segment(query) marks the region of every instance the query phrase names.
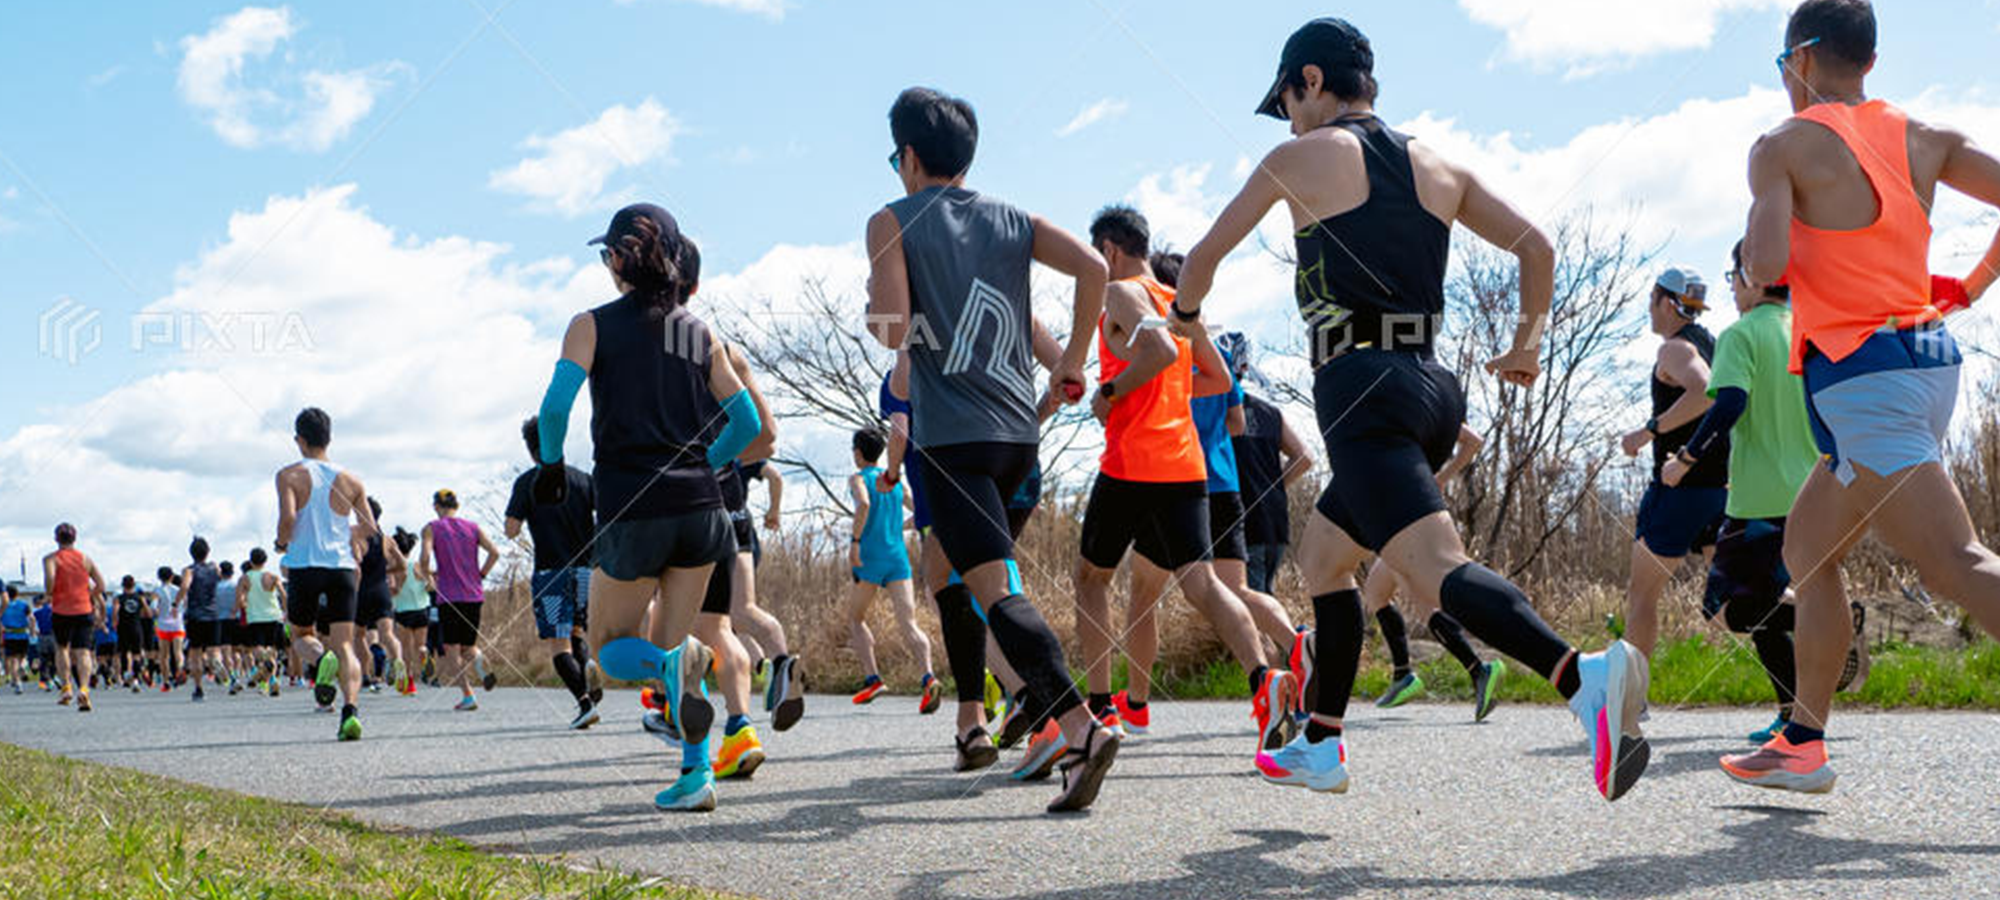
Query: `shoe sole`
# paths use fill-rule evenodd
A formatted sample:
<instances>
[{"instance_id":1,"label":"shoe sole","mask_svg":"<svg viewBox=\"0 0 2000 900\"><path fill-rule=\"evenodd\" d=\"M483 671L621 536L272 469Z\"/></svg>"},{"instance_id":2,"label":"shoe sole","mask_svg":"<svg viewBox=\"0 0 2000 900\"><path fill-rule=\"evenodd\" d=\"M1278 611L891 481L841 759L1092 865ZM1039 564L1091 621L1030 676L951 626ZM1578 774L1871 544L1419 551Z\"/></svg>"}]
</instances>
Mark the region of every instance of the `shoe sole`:
<instances>
[{"instance_id":1,"label":"shoe sole","mask_svg":"<svg viewBox=\"0 0 2000 900\"><path fill-rule=\"evenodd\" d=\"M713 723L714 709L702 692L702 682L713 660L713 651L703 644L690 638L683 650L679 678L681 691L672 719L686 743L689 735L698 735L695 741L705 738ZM688 653L689 648L694 651L691 659Z\"/></svg>"},{"instance_id":2,"label":"shoe sole","mask_svg":"<svg viewBox=\"0 0 2000 900\"><path fill-rule=\"evenodd\" d=\"M662 803L656 799L655 804L656 808L662 811L673 812L713 812L716 807L716 793L712 787L705 790L692 802Z\"/></svg>"},{"instance_id":3,"label":"shoe sole","mask_svg":"<svg viewBox=\"0 0 2000 900\"><path fill-rule=\"evenodd\" d=\"M1012 780L1030 782L1043 780L1049 777L1061 756L1067 749L1067 742L1063 741L1051 745L1044 750L1045 756L1030 755L1008 776Z\"/></svg>"},{"instance_id":4,"label":"shoe sole","mask_svg":"<svg viewBox=\"0 0 2000 900\"><path fill-rule=\"evenodd\" d=\"M942 691L941 686L934 682L926 688L919 706L920 715L931 715L937 712L942 702Z\"/></svg>"},{"instance_id":5,"label":"shoe sole","mask_svg":"<svg viewBox=\"0 0 2000 900\"><path fill-rule=\"evenodd\" d=\"M1268 783L1280 786L1302 787L1318 793L1339 794L1347 793L1350 782L1350 778L1343 767L1337 780L1316 779L1310 776L1301 776L1294 773L1279 775L1266 768L1264 761L1260 758L1256 763L1260 776Z\"/></svg>"},{"instance_id":6,"label":"shoe sole","mask_svg":"<svg viewBox=\"0 0 2000 900\"><path fill-rule=\"evenodd\" d=\"M960 772L976 771L990 767L998 761L1000 751L988 740L981 739L973 742L971 746L960 751L955 764L955 771Z\"/></svg>"},{"instance_id":7,"label":"shoe sole","mask_svg":"<svg viewBox=\"0 0 2000 900\"><path fill-rule=\"evenodd\" d=\"M1483 722L1498 704L1497 687L1505 672L1504 664L1496 660L1487 663L1487 675L1484 692L1476 692L1475 709L1475 722Z\"/></svg>"},{"instance_id":8,"label":"shoe sole","mask_svg":"<svg viewBox=\"0 0 2000 900\"><path fill-rule=\"evenodd\" d=\"M601 713L594 707L570 723L570 729L578 731L585 730L598 723L601 719Z\"/></svg>"},{"instance_id":9,"label":"shoe sole","mask_svg":"<svg viewBox=\"0 0 2000 900\"><path fill-rule=\"evenodd\" d=\"M587 688L587 695L591 700L593 706L601 705L604 692L602 684L602 672L594 658L585 666L585 672Z\"/></svg>"},{"instance_id":10,"label":"shoe sole","mask_svg":"<svg viewBox=\"0 0 2000 900\"><path fill-rule=\"evenodd\" d=\"M750 780L759 767L766 761L766 754L760 749L754 749L746 752L743 756L739 758L734 768L725 773L719 770L716 776L718 780Z\"/></svg>"},{"instance_id":11,"label":"shoe sole","mask_svg":"<svg viewBox=\"0 0 2000 900\"><path fill-rule=\"evenodd\" d=\"M1377 700L1376 707L1383 709L1389 709L1399 707L1406 704L1420 694L1423 688L1422 683L1418 682L1396 694L1385 696Z\"/></svg>"},{"instance_id":12,"label":"shoe sole","mask_svg":"<svg viewBox=\"0 0 2000 900\"><path fill-rule=\"evenodd\" d=\"M338 657L326 652L315 665L314 696L316 703L321 706L329 706L338 695L338 689L334 681L338 675Z\"/></svg>"},{"instance_id":13,"label":"shoe sole","mask_svg":"<svg viewBox=\"0 0 2000 900\"><path fill-rule=\"evenodd\" d=\"M1098 750L1079 763L1084 769L1075 785L1061 795L1046 808L1049 813L1081 812L1093 804L1100 790L1102 782L1115 760L1121 742L1114 736L1099 746Z\"/></svg>"},{"instance_id":14,"label":"shoe sole","mask_svg":"<svg viewBox=\"0 0 2000 900\"><path fill-rule=\"evenodd\" d=\"M1823 765L1813 772L1802 774L1779 770L1759 775L1740 773L1725 763L1721 766L1727 775L1738 782L1760 788L1800 793L1821 794L1832 792L1838 775L1829 766Z\"/></svg>"},{"instance_id":15,"label":"shoe sole","mask_svg":"<svg viewBox=\"0 0 2000 900\"><path fill-rule=\"evenodd\" d=\"M651 724L656 721L652 716L646 716L641 719L642 729L645 733L653 735L676 744L680 743L680 734L669 722L658 726ZM664 713L660 721L664 722Z\"/></svg>"},{"instance_id":16,"label":"shoe sole","mask_svg":"<svg viewBox=\"0 0 2000 900\"><path fill-rule=\"evenodd\" d=\"M1644 711L1649 683L1649 672L1643 654L1624 640L1618 640L1607 651L1607 699L1603 721L1597 724L1600 740L1595 744L1601 748L1614 734L1608 732L1607 726L1615 727L1615 740L1610 741L1614 749L1610 760L1603 762L1593 759L1594 773L1602 772L1599 782L1600 791L1607 801L1616 801L1626 794L1641 778L1650 760L1650 745L1644 737L1640 724L1640 717Z\"/></svg>"}]
</instances>

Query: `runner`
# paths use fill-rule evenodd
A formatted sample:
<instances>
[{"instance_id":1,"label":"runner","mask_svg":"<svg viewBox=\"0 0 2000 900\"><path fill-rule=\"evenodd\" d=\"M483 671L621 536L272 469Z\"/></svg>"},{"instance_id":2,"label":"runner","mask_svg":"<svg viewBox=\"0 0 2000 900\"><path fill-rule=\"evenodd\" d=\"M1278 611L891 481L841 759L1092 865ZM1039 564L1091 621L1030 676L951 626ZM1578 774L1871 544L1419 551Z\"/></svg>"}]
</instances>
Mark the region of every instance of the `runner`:
<instances>
[{"instance_id":1,"label":"runner","mask_svg":"<svg viewBox=\"0 0 2000 900\"><path fill-rule=\"evenodd\" d=\"M439 620L444 648L441 681L458 686L462 695L455 711L474 711L479 707L472 688L476 676L488 691L494 690L495 680L479 658L478 643L484 597L483 583L500 556L497 548L477 524L458 516L459 502L453 490L441 489L433 495L433 509L438 517L422 529L419 568L427 581L437 584Z\"/></svg>"},{"instance_id":2,"label":"runner","mask_svg":"<svg viewBox=\"0 0 2000 900\"><path fill-rule=\"evenodd\" d=\"M36 598L34 611L34 629L37 635L36 647L37 655L36 665L40 688L45 692L51 690L51 681L59 681L56 664L57 644L53 628L53 614L50 597L45 594Z\"/></svg>"},{"instance_id":3,"label":"runner","mask_svg":"<svg viewBox=\"0 0 2000 900\"><path fill-rule=\"evenodd\" d=\"M94 689L100 686L109 687L117 680L116 666L117 656L117 634L112 623L109 610L110 602L107 597L105 614L98 621L94 637L94 660L96 664L89 686Z\"/></svg>"},{"instance_id":4,"label":"runner","mask_svg":"<svg viewBox=\"0 0 2000 900\"><path fill-rule=\"evenodd\" d=\"M1244 509L1243 532L1246 545L1246 584L1254 590L1269 594L1274 592L1273 582L1290 540L1289 486L1310 472L1315 460L1309 447L1276 406L1254 393L1244 394L1244 431L1233 437ZM1251 345L1240 332L1230 332L1218 339L1218 348L1230 350L1238 380L1263 385L1267 383L1251 362Z\"/></svg>"},{"instance_id":5,"label":"runner","mask_svg":"<svg viewBox=\"0 0 2000 900\"><path fill-rule=\"evenodd\" d=\"M120 590L111 606L113 629L116 635L116 674L122 685L137 694L140 690L140 678L143 673L145 619L142 614L146 606L145 599L138 589L136 579L129 574L121 578Z\"/></svg>"},{"instance_id":6,"label":"runner","mask_svg":"<svg viewBox=\"0 0 2000 900\"><path fill-rule=\"evenodd\" d=\"M920 715L933 714L941 704L943 687L932 672L931 644L916 620L912 569L903 535L905 509L912 505L901 483L884 490L880 484L882 454L887 447L883 435L871 429L861 429L853 434L852 451L857 471L847 479L854 520L848 557L853 580L845 610L848 622L849 642L865 674L861 690L852 697L855 705L871 703L885 687L876 662L874 636L867 623L867 612L880 590L888 591L893 612L912 655L922 664Z\"/></svg>"},{"instance_id":7,"label":"runner","mask_svg":"<svg viewBox=\"0 0 2000 900\"><path fill-rule=\"evenodd\" d=\"M332 432L331 416L317 407L308 407L295 417L295 442L302 459L278 471L276 478L279 512L274 548L283 554L280 567L286 572L286 619L292 627L292 653L302 668L308 667L318 708L328 709L337 693L342 700L336 736L341 741L359 740L362 731L355 702L360 688L361 664L355 650L358 581L352 543L357 533L365 537L378 531L362 481L327 458ZM316 634L322 628L329 637L324 644Z\"/></svg>"},{"instance_id":8,"label":"runner","mask_svg":"<svg viewBox=\"0 0 2000 900\"><path fill-rule=\"evenodd\" d=\"M152 591L138 584L140 597L141 649L138 664L144 686L149 688L163 675L158 660L160 645L157 634L156 609L154 604Z\"/></svg>"},{"instance_id":9,"label":"runner","mask_svg":"<svg viewBox=\"0 0 2000 900\"><path fill-rule=\"evenodd\" d=\"M240 694L239 665L236 654L242 643L241 611L237 591L238 577L233 563L224 559L217 567L217 581L215 587L215 605L220 614L220 639L214 651L219 663L219 680L226 680L229 696Z\"/></svg>"},{"instance_id":10,"label":"runner","mask_svg":"<svg viewBox=\"0 0 2000 900\"><path fill-rule=\"evenodd\" d=\"M1658 602L1684 558L1695 552L1711 557L1727 496L1727 441L1701 465L1693 468L1676 487L1661 482L1662 467L1684 446L1711 402L1707 391L1716 339L1695 321L1706 309L1706 286L1692 269L1672 266L1656 278L1649 305L1650 327L1662 340L1651 376L1652 417L1620 440L1624 455L1634 458L1649 442L1653 449L1652 475L1638 512L1630 565L1624 637L1649 658L1655 653L1659 626Z\"/></svg>"},{"instance_id":11,"label":"runner","mask_svg":"<svg viewBox=\"0 0 2000 900\"><path fill-rule=\"evenodd\" d=\"M737 557L715 472L742 453L763 429L754 400L737 376L722 342L685 305L698 284L687 272L692 246L669 213L648 203L621 208L601 238L601 258L621 293L618 299L572 318L539 417L540 447L535 496L541 506L562 503L567 481L562 452L575 395L587 380L592 396L593 479L600 525L590 594L598 659L608 675L630 682L663 682L668 719L682 748L682 775L654 799L663 810L712 810L716 803L715 775L707 744L714 713L701 682L713 659L713 652L690 633L713 568ZM670 635L686 635L670 651L640 636L648 606L658 592ZM715 405L728 424L711 437Z\"/></svg>"},{"instance_id":12,"label":"runner","mask_svg":"<svg viewBox=\"0 0 2000 900\"><path fill-rule=\"evenodd\" d=\"M194 683L191 701L202 702L205 698L205 683L212 679L220 685L223 666L221 652L225 639L224 609L218 586L221 577L217 568L207 561L212 548L204 537L196 536L189 545L191 564L184 568L177 582L178 593L185 601L185 614L190 660L190 676Z\"/></svg>"},{"instance_id":13,"label":"runner","mask_svg":"<svg viewBox=\"0 0 2000 900\"><path fill-rule=\"evenodd\" d=\"M871 266L868 315L876 339L893 350L910 346L912 407L925 410L912 420L911 437L925 458L925 478L939 484L932 497L937 543L968 587L940 616L970 616L976 602L1000 649L1027 685L1036 714L1055 717L1068 745L1063 792L1048 806L1051 812L1083 809L1092 803L1119 747L1117 734L1095 722L1077 696L1056 637L1022 591L1005 522L1005 502L1036 462L1039 436L1031 369L1033 332L1029 310L1029 270L1035 260L1075 279L1074 321L1066 351L1052 375L1049 389L1080 398L1091 332L1103 299L1105 264L1086 244L1047 222L962 186L977 145L977 121L969 104L924 88L912 88L899 95L889 116L895 148L889 159L907 195L871 216L866 232ZM960 745L988 740L982 727L960 735ZM983 702L983 671L970 693ZM961 647L948 646L956 670Z\"/></svg>"},{"instance_id":14,"label":"runner","mask_svg":"<svg viewBox=\"0 0 2000 900\"><path fill-rule=\"evenodd\" d=\"M277 654L286 644L283 628L284 611L287 602L283 580L276 574L266 570L268 556L262 548L253 548L245 565L237 590L243 610L243 639L251 654L259 687L270 697L279 697L282 672L277 665Z\"/></svg>"},{"instance_id":15,"label":"runner","mask_svg":"<svg viewBox=\"0 0 2000 900\"><path fill-rule=\"evenodd\" d=\"M63 685L58 705L69 705L74 698L80 712L90 712L90 681L97 664L93 656L94 633L103 623L105 616L103 598L107 585L94 560L76 549L77 532L73 524L61 523L55 529L56 551L43 558L43 570L51 619L49 634L54 637L54 668Z\"/></svg>"},{"instance_id":16,"label":"runner","mask_svg":"<svg viewBox=\"0 0 2000 900\"><path fill-rule=\"evenodd\" d=\"M1798 791L1829 792L1836 781L1823 738L1844 654L1853 637L1839 565L1868 530L1912 563L1930 591L1958 603L1990 634L2000 635L2000 559L1980 542L1940 452L1956 399L1962 357L1932 298L1936 281L1928 272L1931 205L1940 182L1988 205L2000 205L2000 161L1950 128L1911 120L1897 106L1866 96L1865 78L1876 62L1876 17L1866 0L1807 0L1791 14L1778 64L1796 116L1766 134L1751 151L1749 169L1753 200L1743 252L1745 273L1754 286L1788 282L1794 315L1789 369L1802 375L1809 421L1826 465L1814 467L1791 507L1782 553L1796 592L1797 705L1783 732L1754 753L1722 759L1725 772L1750 784ZM2000 235L1983 260L1962 282L1945 277L1964 304L1980 298L2000 273Z\"/></svg>"},{"instance_id":17,"label":"runner","mask_svg":"<svg viewBox=\"0 0 2000 900\"><path fill-rule=\"evenodd\" d=\"M357 632L364 645L356 648L358 657L370 664L375 676L369 688L378 693L384 681L401 682L405 667L400 644L394 640L392 632L395 590L408 565L399 546L387 540L379 527L375 534L363 540L357 537L353 549L358 560ZM382 510L378 501L370 496L368 503L372 518L378 523L382 521Z\"/></svg>"},{"instance_id":18,"label":"runner","mask_svg":"<svg viewBox=\"0 0 2000 900\"><path fill-rule=\"evenodd\" d=\"M407 696L415 696L419 674L425 667L431 610L431 588L419 571L417 558L412 554L418 542L417 536L398 527L393 539L405 561L393 602L395 636L401 646L401 656L405 663L404 678L394 686L398 692Z\"/></svg>"},{"instance_id":19,"label":"runner","mask_svg":"<svg viewBox=\"0 0 2000 900\"><path fill-rule=\"evenodd\" d=\"M1379 708L1395 708L1422 694L1425 683L1411 666L1406 622L1393 602L1402 583L1390 567L1378 563L1371 566L1362 587L1364 611L1375 617L1392 660L1392 683L1376 701ZM1426 624L1433 637L1467 670L1473 696L1475 722L1484 721L1497 702L1497 687L1505 667L1499 660L1482 661L1465 637L1459 624L1441 609L1432 612ZM1434 476L1441 494L1468 465L1485 443L1483 437L1468 427L1462 425L1455 454Z\"/></svg>"},{"instance_id":20,"label":"runner","mask_svg":"<svg viewBox=\"0 0 2000 900\"><path fill-rule=\"evenodd\" d=\"M1188 258L1172 320L1179 329L1196 324L1219 264L1280 201L1289 208L1296 236L1298 302L1307 325L1315 402L1332 475L1309 523L1301 557L1321 637L1331 642L1331 656L1314 665L1314 645L1298 647L1299 667L1320 680L1314 713L1303 735L1258 762L1267 780L1327 791L1343 791L1348 784L1341 727L1360 653L1363 615L1354 573L1370 551L1376 552L1403 578L1420 610L1444 609L1489 645L1523 662L1555 685L1591 736L1593 780L1606 799L1621 797L1641 777L1649 752L1637 722L1647 683L1645 656L1621 640L1596 655L1575 652L1536 616L1521 589L1468 558L1431 474L1449 457L1464 418L1464 389L1433 357L1432 342L1441 313L1451 225L1456 223L1519 258L1522 310L1512 349L1485 367L1508 384L1531 385L1540 372L1537 351L1553 292L1554 251L1546 236L1466 170L1388 128L1374 114L1373 50L1366 37L1344 20L1324 18L1307 23L1286 42L1276 79L1257 112L1289 120L1294 138L1269 153Z\"/></svg>"},{"instance_id":21,"label":"runner","mask_svg":"<svg viewBox=\"0 0 2000 900\"><path fill-rule=\"evenodd\" d=\"M20 598L18 588L8 583L0 594L5 600L4 611L0 611L0 633L4 634L4 654L7 679L15 695L23 693L22 687L38 636L32 603Z\"/></svg>"},{"instance_id":22,"label":"runner","mask_svg":"<svg viewBox=\"0 0 2000 900\"><path fill-rule=\"evenodd\" d=\"M572 466L565 466L565 501L559 505L537 506L532 495L536 469L525 470L514 481L505 514L504 535L517 541L525 524L533 543L534 569L530 582L536 631L552 656L554 670L574 696L578 709L569 726L575 730L587 729L601 718L596 706L602 688L593 689L594 663L587 638L588 594L592 539L596 530L594 514L595 501L590 475ZM532 416L522 423L521 433L532 461L539 450L538 419Z\"/></svg>"},{"instance_id":23,"label":"runner","mask_svg":"<svg viewBox=\"0 0 2000 900\"><path fill-rule=\"evenodd\" d=\"M185 644L187 636L180 593L176 585L176 577L172 569L162 565L155 571L158 584L154 593L155 623L160 644L159 663L162 670L161 692L167 692L184 681L186 670Z\"/></svg>"},{"instance_id":24,"label":"runner","mask_svg":"<svg viewBox=\"0 0 2000 900\"><path fill-rule=\"evenodd\" d=\"M1099 335L1100 382L1091 410L1105 426L1105 449L1084 517L1076 579L1078 632L1086 661L1091 710L1100 716L1117 711L1110 695L1111 657L1121 649L1128 659L1127 711L1136 714L1141 731L1148 723L1152 665L1157 660L1158 638L1154 608L1172 580L1210 624L1246 674L1262 750L1282 747L1280 732L1298 695L1290 671L1268 664L1250 605L1215 575L1212 517L1216 512L1238 519L1240 503L1212 506L1210 493L1218 484L1234 490L1233 455L1226 478L1213 480L1192 403L1196 398L1221 397L1225 406L1213 412L1219 421L1236 387L1229 368L1204 330L1180 338L1167 332L1164 321L1175 291L1154 278L1149 262L1149 227L1144 217L1131 207L1113 206L1100 211L1089 229L1093 246L1106 260L1111 278ZM1135 551L1126 632L1116 641L1110 630L1109 587L1127 550ZM1288 649L1295 633L1284 621L1282 646Z\"/></svg>"}]
</instances>

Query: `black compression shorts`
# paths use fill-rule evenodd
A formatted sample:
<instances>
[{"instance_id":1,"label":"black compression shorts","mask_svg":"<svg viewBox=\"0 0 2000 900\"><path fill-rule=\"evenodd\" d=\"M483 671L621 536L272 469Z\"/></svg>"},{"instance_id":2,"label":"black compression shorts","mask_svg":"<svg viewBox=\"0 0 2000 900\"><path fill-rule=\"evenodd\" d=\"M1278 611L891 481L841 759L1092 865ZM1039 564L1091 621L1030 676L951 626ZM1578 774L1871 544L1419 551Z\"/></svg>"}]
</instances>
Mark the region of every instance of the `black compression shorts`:
<instances>
[{"instance_id":1,"label":"black compression shorts","mask_svg":"<svg viewBox=\"0 0 2000 900\"><path fill-rule=\"evenodd\" d=\"M1465 396L1455 376L1443 366L1416 353L1362 349L1348 352L1322 365L1314 376L1314 405L1331 472L1327 486L1315 505L1319 512L1364 548L1376 552L1414 522L1447 509L1433 475L1452 456L1465 415Z\"/></svg>"},{"instance_id":2,"label":"black compression shorts","mask_svg":"<svg viewBox=\"0 0 2000 900\"><path fill-rule=\"evenodd\" d=\"M735 542L740 540L748 520L739 520L735 529L736 538L732 543L734 548L711 571L700 612L705 614L730 615L732 608L732 596L736 562L740 551L746 549L745 545Z\"/></svg>"},{"instance_id":3,"label":"black compression shorts","mask_svg":"<svg viewBox=\"0 0 2000 900\"><path fill-rule=\"evenodd\" d=\"M1014 558L1013 538L1008 531L1007 501L1039 461L1037 444L971 443L928 448L924 450L927 502L930 507L932 532L955 571L965 573L991 562Z\"/></svg>"},{"instance_id":4,"label":"black compression shorts","mask_svg":"<svg viewBox=\"0 0 2000 900\"><path fill-rule=\"evenodd\" d=\"M622 582L657 578L670 568L696 568L733 558L735 547L732 530L727 514L719 506L653 518L612 522L601 527L595 549L597 567L609 577Z\"/></svg>"},{"instance_id":5,"label":"black compression shorts","mask_svg":"<svg viewBox=\"0 0 2000 900\"><path fill-rule=\"evenodd\" d=\"M318 628L323 631L333 623L353 623L356 617L358 600L356 573L350 569L312 568L295 568L287 571L287 619L295 629Z\"/></svg>"},{"instance_id":6,"label":"black compression shorts","mask_svg":"<svg viewBox=\"0 0 2000 900\"><path fill-rule=\"evenodd\" d=\"M1204 481L1163 483L1127 481L1100 473L1094 483L1081 527L1081 555L1087 563L1101 569L1116 569L1129 547L1156 567L1172 572L1190 564L1209 559L1210 530L1208 496Z\"/></svg>"},{"instance_id":7,"label":"black compression shorts","mask_svg":"<svg viewBox=\"0 0 2000 900\"><path fill-rule=\"evenodd\" d=\"M1247 543L1243 527L1245 515L1240 492L1213 492L1208 495L1211 554L1215 559L1242 561L1247 559Z\"/></svg>"}]
</instances>

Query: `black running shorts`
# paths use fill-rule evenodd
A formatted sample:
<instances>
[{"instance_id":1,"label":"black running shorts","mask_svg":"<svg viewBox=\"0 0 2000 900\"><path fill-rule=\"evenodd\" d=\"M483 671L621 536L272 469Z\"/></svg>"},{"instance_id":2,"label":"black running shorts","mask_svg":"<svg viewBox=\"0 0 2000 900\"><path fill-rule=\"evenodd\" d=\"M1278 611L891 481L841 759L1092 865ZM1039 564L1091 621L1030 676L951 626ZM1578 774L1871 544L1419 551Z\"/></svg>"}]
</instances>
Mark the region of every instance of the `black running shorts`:
<instances>
[{"instance_id":1,"label":"black running shorts","mask_svg":"<svg viewBox=\"0 0 2000 900\"><path fill-rule=\"evenodd\" d=\"M429 609L399 611L393 614L396 627L412 631L430 626Z\"/></svg>"},{"instance_id":2,"label":"black running shorts","mask_svg":"<svg viewBox=\"0 0 2000 900\"><path fill-rule=\"evenodd\" d=\"M1245 517L1244 507L1240 492L1222 492L1208 494L1211 555L1218 560L1246 561L1247 557L1247 544L1243 526Z\"/></svg>"},{"instance_id":3,"label":"black running shorts","mask_svg":"<svg viewBox=\"0 0 2000 900\"><path fill-rule=\"evenodd\" d=\"M386 583L360 591L357 600L356 622L363 627L371 627L381 619L393 616L393 595L388 589Z\"/></svg>"},{"instance_id":4,"label":"black running shorts","mask_svg":"<svg viewBox=\"0 0 2000 900\"><path fill-rule=\"evenodd\" d=\"M616 521L601 526L595 547L597 568L615 581L629 581L658 578L669 569L689 569L722 562L734 557L735 543L728 515L720 506L652 518Z\"/></svg>"},{"instance_id":5,"label":"black running shorts","mask_svg":"<svg viewBox=\"0 0 2000 900\"><path fill-rule=\"evenodd\" d=\"M931 516L932 532L953 568L963 574L991 562L1013 559L1013 539L1008 530L1007 502L1038 462L1038 445L981 442L927 448L923 451L925 488Z\"/></svg>"},{"instance_id":6,"label":"black running shorts","mask_svg":"<svg viewBox=\"0 0 2000 900\"><path fill-rule=\"evenodd\" d=\"M225 620L189 620L185 622L189 650L202 650L226 646Z\"/></svg>"},{"instance_id":7,"label":"black running shorts","mask_svg":"<svg viewBox=\"0 0 2000 900\"><path fill-rule=\"evenodd\" d=\"M1433 475L1453 455L1467 405L1456 376L1433 360L1413 352L1358 349L1339 356L1319 367L1314 380L1314 405L1331 472L1328 483L1316 504L1317 511L1366 549L1376 552L1414 522L1447 509Z\"/></svg>"},{"instance_id":8,"label":"black running shorts","mask_svg":"<svg viewBox=\"0 0 2000 900\"><path fill-rule=\"evenodd\" d=\"M118 652L128 654L144 652L143 623L141 619L126 617L119 620L116 631Z\"/></svg>"},{"instance_id":9,"label":"black running shorts","mask_svg":"<svg viewBox=\"0 0 2000 900\"><path fill-rule=\"evenodd\" d=\"M732 537L732 549L722 561L718 562L711 571L700 612L705 614L726 615L731 614L734 576L736 561L740 550L748 548L740 540L748 520L738 522Z\"/></svg>"},{"instance_id":10,"label":"black running shorts","mask_svg":"<svg viewBox=\"0 0 2000 900\"><path fill-rule=\"evenodd\" d=\"M1116 569L1129 547L1157 567L1172 572L1190 564L1209 559L1210 522L1208 497L1205 481L1163 483L1128 481L1099 473L1093 485L1082 524L1081 553L1084 560L1098 569Z\"/></svg>"},{"instance_id":11,"label":"black running shorts","mask_svg":"<svg viewBox=\"0 0 2000 900\"><path fill-rule=\"evenodd\" d=\"M354 623L357 611L357 575L353 569L309 568L288 569L287 586L287 620L295 629L316 628L324 632L333 623Z\"/></svg>"},{"instance_id":12,"label":"black running shorts","mask_svg":"<svg viewBox=\"0 0 2000 900\"><path fill-rule=\"evenodd\" d=\"M440 630L443 644L447 646L473 647L477 645L482 614L483 603L460 603L442 602L438 604Z\"/></svg>"},{"instance_id":13,"label":"black running shorts","mask_svg":"<svg viewBox=\"0 0 2000 900\"><path fill-rule=\"evenodd\" d=\"M88 614L78 615L53 614L51 624L56 646L76 650L89 650L94 646L96 628L92 616Z\"/></svg>"}]
</instances>

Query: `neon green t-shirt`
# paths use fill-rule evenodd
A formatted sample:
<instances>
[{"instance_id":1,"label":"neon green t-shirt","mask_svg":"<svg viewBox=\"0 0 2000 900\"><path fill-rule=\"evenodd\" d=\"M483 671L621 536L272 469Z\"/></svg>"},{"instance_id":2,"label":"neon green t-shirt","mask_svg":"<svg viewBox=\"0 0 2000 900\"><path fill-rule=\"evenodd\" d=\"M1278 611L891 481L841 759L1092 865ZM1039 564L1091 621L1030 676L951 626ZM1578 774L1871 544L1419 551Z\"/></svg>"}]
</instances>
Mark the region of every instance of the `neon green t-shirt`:
<instances>
[{"instance_id":1,"label":"neon green t-shirt","mask_svg":"<svg viewBox=\"0 0 2000 900\"><path fill-rule=\"evenodd\" d=\"M1786 517L1801 487L1821 457L1811 433L1804 400L1802 379L1788 370L1792 317L1788 306L1768 302L1753 308L1722 333L1717 342L1707 391L1712 398L1723 388L1738 388L1749 394L1748 406L1731 431L1727 515L1741 520Z\"/></svg>"}]
</instances>

